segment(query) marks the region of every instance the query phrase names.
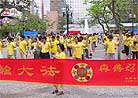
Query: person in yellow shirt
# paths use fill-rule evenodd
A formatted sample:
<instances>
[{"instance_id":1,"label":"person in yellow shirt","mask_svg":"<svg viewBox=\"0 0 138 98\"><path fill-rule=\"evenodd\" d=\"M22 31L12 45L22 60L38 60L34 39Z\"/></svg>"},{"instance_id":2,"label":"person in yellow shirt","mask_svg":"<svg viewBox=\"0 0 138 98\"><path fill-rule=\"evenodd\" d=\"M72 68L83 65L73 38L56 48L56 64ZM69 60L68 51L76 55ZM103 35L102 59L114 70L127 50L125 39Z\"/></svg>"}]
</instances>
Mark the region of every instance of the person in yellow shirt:
<instances>
[{"instance_id":1,"label":"person in yellow shirt","mask_svg":"<svg viewBox=\"0 0 138 98\"><path fill-rule=\"evenodd\" d=\"M52 39L50 43L51 45L51 57L55 57L54 56L57 52L57 44L59 44L59 40L58 42L55 38L55 36L51 36L53 37L50 39Z\"/></svg>"},{"instance_id":2,"label":"person in yellow shirt","mask_svg":"<svg viewBox=\"0 0 138 98\"><path fill-rule=\"evenodd\" d=\"M127 58L131 58L130 51L130 44L132 43L131 40L132 40L130 34L128 34L127 33L125 42L126 48L125 50L127 51L125 51Z\"/></svg>"},{"instance_id":3,"label":"person in yellow shirt","mask_svg":"<svg viewBox=\"0 0 138 98\"><path fill-rule=\"evenodd\" d=\"M3 44L0 38L0 58L4 57L2 55L2 50Z\"/></svg>"},{"instance_id":4,"label":"person in yellow shirt","mask_svg":"<svg viewBox=\"0 0 138 98\"><path fill-rule=\"evenodd\" d=\"M57 51L59 51L55 54L55 58L60 59L66 59L65 48L63 44L58 44L57 47L58 47Z\"/></svg>"},{"instance_id":5,"label":"person in yellow shirt","mask_svg":"<svg viewBox=\"0 0 138 98\"><path fill-rule=\"evenodd\" d=\"M13 41L14 45L14 57L16 60L17 56L17 39L15 37Z\"/></svg>"},{"instance_id":6,"label":"person in yellow shirt","mask_svg":"<svg viewBox=\"0 0 138 98\"><path fill-rule=\"evenodd\" d=\"M26 50L28 45L27 41L26 41L24 36L21 36L19 44L19 50L21 58L21 59L25 59L27 54L26 52L28 52Z\"/></svg>"},{"instance_id":7,"label":"person in yellow shirt","mask_svg":"<svg viewBox=\"0 0 138 98\"><path fill-rule=\"evenodd\" d=\"M0 53L2 53L2 47L3 45L1 39L0 41Z\"/></svg>"},{"instance_id":8,"label":"person in yellow shirt","mask_svg":"<svg viewBox=\"0 0 138 98\"><path fill-rule=\"evenodd\" d=\"M35 40L34 38L31 46L32 53L34 54L34 59L39 58L39 52L37 48L38 48L38 44L37 39L36 37Z\"/></svg>"},{"instance_id":9,"label":"person in yellow shirt","mask_svg":"<svg viewBox=\"0 0 138 98\"><path fill-rule=\"evenodd\" d=\"M42 43L38 46L41 48L40 58L45 59L50 59L50 52L49 54L50 50L50 46L51 47L49 42L46 42L46 37L43 37L42 39Z\"/></svg>"},{"instance_id":10,"label":"person in yellow shirt","mask_svg":"<svg viewBox=\"0 0 138 98\"><path fill-rule=\"evenodd\" d=\"M130 45L132 53L132 58L134 59L138 59L138 42L136 41L132 41L134 42Z\"/></svg>"},{"instance_id":11,"label":"person in yellow shirt","mask_svg":"<svg viewBox=\"0 0 138 98\"><path fill-rule=\"evenodd\" d=\"M73 52L73 57L74 59L78 59L82 60L83 58L82 54L83 56L83 50L85 46L82 42L79 42L79 38L77 37L75 37L74 41L75 39L75 42L69 45L68 46L72 48Z\"/></svg>"},{"instance_id":12,"label":"person in yellow shirt","mask_svg":"<svg viewBox=\"0 0 138 98\"><path fill-rule=\"evenodd\" d=\"M27 47L27 55L31 55L32 54L31 51L32 40L30 36L28 36L27 39L28 46Z\"/></svg>"},{"instance_id":13,"label":"person in yellow shirt","mask_svg":"<svg viewBox=\"0 0 138 98\"><path fill-rule=\"evenodd\" d=\"M14 51L15 45L13 41L14 39L13 38L9 38L8 40L7 49L7 56L9 59L13 58L14 54Z\"/></svg>"},{"instance_id":14,"label":"person in yellow shirt","mask_svg":"<svg viewBox=\"0 0 138 98\"><path fill-rule=\"evenodd\" d=\"M72 40L70 35L68 35L67 38L66 43L68 56L71 57L72 57L72 48L69 47L68 44L72 44L73 41Z\"/></svg>"},{"instance_id":15,"label":"person in yellow shirt","mask_svg":"<svg viewBox=\"0 0 138 98\"><path fill-rule=\"evenodd\" d=\"M106 50L107 55L107 59L112 60L116 59L115 58L115 53L116 49L115 51L116 45L116 44L113 40L113 36L111 35L109 35L108 39L109 37L109 41L106 42L105 45L107 48L107 52Z\"/></svg>"},{"instance_id":16,"label":"person in yellow shirt","mask_svg":"<svg viewBox=\"0 0 138 98\"><path fill-rule=\"evenodd\" d=\"M96 44L97 38L96 33L94 33L92 39L93 39L92 48L93 52L95 52L95 48L97 47Z\"/></svg>"},{"instance_id":17,"label":"person in yellow shirt","mask_svg":"<svg viewBox=\"0 0 138 98\"><path fill-rule=\"evenodd\" d=\"M56 59L66 59L67 58L65 52L65 48L63 44L58 44L58 48L57 52L55 56ZM63 95L64 93L63 89L63 85L59 84L60 85L54 85L55 90L52 92L52 94ZM62 77L62 76L61 75L61 77Z\"/></svg>"},{"instance_id":18,"label":"person in yellow shirt","mask_svg":"<svg viewBox=\"0 0 138 98\"><path fill-rule=\"evenodd\" d=\"M87 44L88 44L87 36L85 36L82 41L82 43L87 47L84 47L84 53L86 58L89 59L89 49L88 51L89 48Z\"/></svg>"}]
</instances>

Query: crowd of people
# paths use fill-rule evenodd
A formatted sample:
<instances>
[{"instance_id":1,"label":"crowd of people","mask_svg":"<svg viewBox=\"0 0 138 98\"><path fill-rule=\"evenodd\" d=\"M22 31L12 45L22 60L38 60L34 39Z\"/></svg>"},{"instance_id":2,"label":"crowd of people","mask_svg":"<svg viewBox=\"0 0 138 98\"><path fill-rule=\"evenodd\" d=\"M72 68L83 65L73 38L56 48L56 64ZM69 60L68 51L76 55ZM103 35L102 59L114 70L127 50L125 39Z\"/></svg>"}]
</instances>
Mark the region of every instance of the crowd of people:
<instances>
[{"instance_id":1,"label":"crowd of people","mask_svg":"<svg viewBox=\"0 0 138 98\"><path fill-rule=\"evenodd\" d=\"M1 39L0 42L0 54L2 59L2 56L3 52L2 48L6 47L7 51L7 58L12 59L16 58L23 59L27 59L29 55L33 55L33 58L36 59L50 59L58 57L59 58L78 59L82 60L87 59L92 59L92 56L95 51L96 47L100 44L103 44L104 46L107 59L113 60L115 57L116 50L118 47L120 43L119 39L120 37L118 33L110 34L107 33L103 34L99 34L93 33L95 34L87 35L88 34L82 35L65 35L61 34L53 35L48 35L44 36L38 35L38 36L34 38L22 36L12 37L8 37L6 41L4 42L3 43ZM137 34L133 35L130 34L125 32L126 33L123 33L122 43L123 41L124 48L122 48L122 53L126 54L127 58L128 59L132 59L130 58L137 59L138 59L138 36ZM58 49L59 45L62 51L63 52L59 53ZM17 51L19 51L20 57L17 56Z\"/></svg>"},{"instance_id":2,"label":"crowd of people","mask_svg":"<svg viewBox=\"0 0 138 98\"><path fill-rule=\"evenodd\" d=\"M56 35L48 35L44 36L38 35L38 36L34 38L22 36L14 37L8 37L7 40L6 39L4 43L1 39L0 42L0 55L4 54L3 53L3 48L7 49L7 58L12 59L16 59L18 58L23 59L27 59L28 57L28 55L33 55L33 58L36 59L51 59L55 58L60 59L72 59L81 60L88 59L92 59L92 56L95 51L97 46L99 45L103 45L105 50L105 53L107 57L107 59L112 60L116 59L115 58L116 49L117 49L120 43L120 37L118 33L110 34L104 33L106 34L100 34L93 33L95 34L87 35L88 34L82 35L64 35L60 34ZM129 33L124 33L122 37L122 41L123 47L120 49L122 49L122 53L126 54L127 59L138 59L138 34L132 35ZM64 94L63 85L54 85L54 92L53 90L52 94L62 95ZM17 56L17 51L19 51L20 57Z\"/></svg>"}]
</instances>

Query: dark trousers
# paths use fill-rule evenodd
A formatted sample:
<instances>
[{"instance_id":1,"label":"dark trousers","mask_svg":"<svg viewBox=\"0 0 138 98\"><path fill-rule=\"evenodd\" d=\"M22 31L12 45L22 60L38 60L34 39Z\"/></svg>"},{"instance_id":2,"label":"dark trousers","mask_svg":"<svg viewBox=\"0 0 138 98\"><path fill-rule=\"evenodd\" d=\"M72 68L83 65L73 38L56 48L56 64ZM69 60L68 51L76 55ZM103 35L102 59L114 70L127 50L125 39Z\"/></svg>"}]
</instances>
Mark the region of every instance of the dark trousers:
<instances>
[{"instance_id":1,"label":"dark trousers","mask_svg":"<svg viewBox=\"0 0 138 98\"><path fill-rule=\"evenodd\" d=\"M69 52L69 56L72 57L72 49L69 47L67 47L67 51Z\"/></svg>"},{"instance_id":2,"label":"dark trousers","mask_svg":"<svg viewBox=\"0 0 138 98\"><path fill-rule=\"evenodd\" d=\"M41 59L50 59L50 55L48 51L47 53L41 53L40 56Z\"/></svg>"},{"instance_id":3,"label":"dark trousers","mask_svg":"<svg viewBox=\"0 0 138 98\"><path fill-rule=\"evenodd\" d=\"M89 54L88 49L84 49L85 54L86 58L89 58Z\"/></svg>"},{"instance_id":4,"label":"dark trousers","mask_svg":"<svg viewBox=\"0 0 138 98\"><path fill-rule=\"evenodd\" d=\"M128 56L129 54L129 47L125 45L124 46L126 55Z\"/></svg>"},{"instance_id":5,"label":"dark trousers","mask_svg":"<svg viewBox=\"0 0 138 98\"><path fill-rule=\"evenodd\" d=\"M36 53L34 55L34 59L36 59L40 58L40 55Z\"/></svg>"},{"instance_id":6,"label":"dark trousers","mask_svg":"<svg viewBox=\"0 0 138 98\"><path fill-rule=\"evenodd\" d=\"M133 59L138 59L138 51L134 52L135 51L132 51Z\"/></svg>"}]
</instances>

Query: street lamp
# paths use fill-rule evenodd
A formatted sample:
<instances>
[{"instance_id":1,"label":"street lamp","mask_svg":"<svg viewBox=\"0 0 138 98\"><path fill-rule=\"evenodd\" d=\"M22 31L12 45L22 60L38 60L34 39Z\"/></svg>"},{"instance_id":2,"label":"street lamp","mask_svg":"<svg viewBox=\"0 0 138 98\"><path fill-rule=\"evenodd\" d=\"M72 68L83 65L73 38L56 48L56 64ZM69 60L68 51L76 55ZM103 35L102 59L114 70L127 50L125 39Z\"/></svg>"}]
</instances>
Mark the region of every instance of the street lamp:
<instances>
[{"instance_id":1,"label":"street lamp","mask_svg":"<svg viewBox=\"0 0 138 98\"><path fill-rule=\"evenodd\" d=\"M134 22L136 18L136 15L134 14L129 14L129 18L132 19L132 36L134 33Z\"/></svg>"},{"instance_id":2,"label":"street lamp","mask_svg":"<svg viewBox=\"0 0 138 98\"><path fill-rule=\"evenodd\" d=\"M69 10L70 12L69 6L70 5L66 4L65 8L61 9L63 10L63 17L66 16L67 24L66 22L67 28L67 35L69 32Z\"/></svg>"}]
</instances>

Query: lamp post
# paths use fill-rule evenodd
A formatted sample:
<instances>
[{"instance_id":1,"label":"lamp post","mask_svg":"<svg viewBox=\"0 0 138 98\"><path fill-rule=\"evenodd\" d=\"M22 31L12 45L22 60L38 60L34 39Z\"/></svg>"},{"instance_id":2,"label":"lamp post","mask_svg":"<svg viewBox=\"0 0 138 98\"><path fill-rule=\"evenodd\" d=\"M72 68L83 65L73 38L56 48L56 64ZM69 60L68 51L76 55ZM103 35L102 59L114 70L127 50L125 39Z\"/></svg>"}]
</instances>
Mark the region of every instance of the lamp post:
<instances>
[{"instance_id":1,"label":"lamp post","mask_svg":"<svg viewBox=\"0 0 138 98\"><path fill-rule=\"evenodd\" d=\"M67 35L69 32L69 7L70 6L66 5L66 12L67 24Z\"/></svg>"},{"instance_id":2,"label":"lamp post","mask_svg":"<svg viewBox=\"0 0 138 98\"><path fill-rule=\"evenodd\" d=\"M132 19L132 36L134 33L134 22L136 18L136 15L134 14L129 14L129 18Z\"/></svg>"},{"instance_id":3,"label":"lamp post","mask_svg":"<svg viewBox=\"0 0 138 98\"><path fill-rule=\"evenodd\" d=\"M61 10L63 10L63 17L66 16L66 19L67 23L66 21L67 29L67 35L69 32L69 24L70 12L70 6L68 4L67 5L65 1L65 7ZM72 16L72 13L71 14Z\"/></svg>"}]
</instances>

